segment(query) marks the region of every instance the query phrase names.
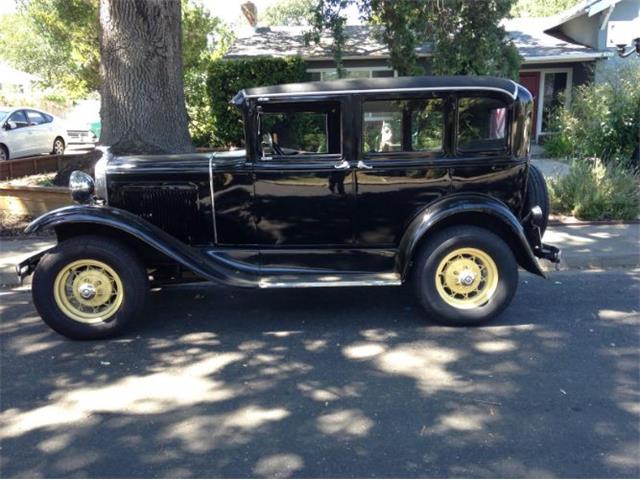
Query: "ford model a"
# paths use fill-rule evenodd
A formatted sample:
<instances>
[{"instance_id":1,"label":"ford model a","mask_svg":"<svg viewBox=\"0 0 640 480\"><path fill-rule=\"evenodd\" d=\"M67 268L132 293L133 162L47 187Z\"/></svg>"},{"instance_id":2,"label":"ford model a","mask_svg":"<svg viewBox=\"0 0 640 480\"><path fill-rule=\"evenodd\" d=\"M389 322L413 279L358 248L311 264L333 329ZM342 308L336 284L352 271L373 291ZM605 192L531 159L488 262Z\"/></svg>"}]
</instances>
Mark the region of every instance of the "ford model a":
<instances>
[{"instance_id":1,"label":"ford model a","mask_svg":"<svg viewBox=\"0 0 640 480\"><path fill-rule=\"evenodd\" d=\"M529 139L533 101L527 89L509 80L479 77L417 77L292 84L243 90L232 99L244 118L246 149L212 154L113 156L104 148L93 177L74 171L69 185L78 204L50 212L29 225L27 233L53 227L59 241L56 247L27 259L17 267L20 278L33 273L33 302L44 321L55 330L71 338L99 338L120 333L144 306L149 285L205 281L231 286L260 288L412 285L430 320L449 324L474 325L489 320L507 307L517 288L518 266L544 277L535 257L558 261L558 250L541 242L548 216L548 199L542 176L529 162Z\"/></svg>"}]
</instances>

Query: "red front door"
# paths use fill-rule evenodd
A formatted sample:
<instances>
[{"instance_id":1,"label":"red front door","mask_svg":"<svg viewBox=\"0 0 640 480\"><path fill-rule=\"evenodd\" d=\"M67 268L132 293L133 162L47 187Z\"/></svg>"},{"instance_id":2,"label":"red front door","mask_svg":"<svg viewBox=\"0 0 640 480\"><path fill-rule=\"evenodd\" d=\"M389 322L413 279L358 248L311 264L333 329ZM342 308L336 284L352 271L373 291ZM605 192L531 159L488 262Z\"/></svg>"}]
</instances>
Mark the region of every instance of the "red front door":
<instances>
[{"instance_id":1,"label":"red front door","mask_svg":"<svg viewBox=\"0 0 640 480\"><path fill-rule=\"evenodd\" d=\"M536 140L538 132L537 131L537 115L539 96L539 90L540 72L521 72L519 79L521 84L530 91L533 97L533 115L532 120L533 124L532 131L532 139Z\"/></svg>"}]
</instances>

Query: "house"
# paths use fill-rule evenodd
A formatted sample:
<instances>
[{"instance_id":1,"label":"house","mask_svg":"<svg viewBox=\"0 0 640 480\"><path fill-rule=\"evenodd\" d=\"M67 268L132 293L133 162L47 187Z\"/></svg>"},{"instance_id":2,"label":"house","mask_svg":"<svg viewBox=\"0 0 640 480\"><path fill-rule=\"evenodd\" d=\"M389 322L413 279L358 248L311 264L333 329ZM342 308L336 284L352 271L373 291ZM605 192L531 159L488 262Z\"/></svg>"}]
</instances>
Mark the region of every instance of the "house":
<instances>
[{"instance_id":1,"label":"house","mask_svg":"<svg viewBox=\"0 0 640 480\"><path fill-rule=\"evenodd\" d=\"M549 112L562 102L569 104L573 87L592 80L603 69L602 64L615 56L614 28L631 32L640 32L634 27L640 18L640 0L586 0L554 17L509 19L504 21L504 26L520 53L522 62L519 81L531 91L535 99L534 137L537 142L549 131ZM329 80L337 77L331 50L332 39L327 33L318 44L305 42L306 27L257 27L239 35L225 57L230 59L257 56L300 56L307 61L310 80ZM385 45L376 40L375 27L364 25L354 25L345 27L347 39L343 55L343 63L348 78L369 78L395 76L388 63L389 53ZM428 74L430 51L428 43L417 47L417 54L426 73Z\"/></svg>"},{"instance_id":2,"label":"house","mask_svg":"<svg viewBox=\"0 0 640 480\"><path fill-rule=\"evenodd\" d=\"M4 63L0 63L0 96L11 97L17 95L31 95L35 84L40 80L38 77L15 69Z\"/></svg>"}]
</instances>

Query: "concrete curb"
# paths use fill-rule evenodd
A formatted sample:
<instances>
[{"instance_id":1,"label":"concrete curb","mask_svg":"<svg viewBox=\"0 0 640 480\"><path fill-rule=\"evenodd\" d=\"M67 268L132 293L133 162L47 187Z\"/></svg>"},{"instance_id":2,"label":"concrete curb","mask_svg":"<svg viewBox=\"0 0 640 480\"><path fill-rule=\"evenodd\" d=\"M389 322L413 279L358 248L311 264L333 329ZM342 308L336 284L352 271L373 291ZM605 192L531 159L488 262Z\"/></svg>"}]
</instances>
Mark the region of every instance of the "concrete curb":
<instances>
[{"instance_id":1,"label":"concrete curb","mask_svg":"<svg viewBox=\"0 0 640 480\"><path fill-rule=\"evenodd\" d=\"M640 223L578 224L550 225L544 237L545 242L560 247L562 251L562 260L558 267L546 261L540 261L543 270L551 272L555 270L578 270L594 268L600 269L617 268L633 268L640 267ZM16 286L18 282L14 266L28 256L55 245L55 238L50 237L42 238L2 239L0 251L0 286ZM24 283L29 284L31 278L26 278Z\"/></svg>"}]
</instances>

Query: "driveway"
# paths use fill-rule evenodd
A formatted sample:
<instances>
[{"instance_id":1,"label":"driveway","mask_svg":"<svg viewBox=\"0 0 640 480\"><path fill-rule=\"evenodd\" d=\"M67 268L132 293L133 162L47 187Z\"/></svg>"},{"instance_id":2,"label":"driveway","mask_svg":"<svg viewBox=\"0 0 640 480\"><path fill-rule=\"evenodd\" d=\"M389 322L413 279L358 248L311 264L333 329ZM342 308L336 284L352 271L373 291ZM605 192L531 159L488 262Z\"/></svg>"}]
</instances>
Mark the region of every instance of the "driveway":
<instances>
[{"instance_id":1,"label":"driveway","mask_svg":"<svg viewBox=\"0 0 640 480\"><path fill-rule=\"evenodd\" d=\"M547 281L523 273L518 294L508 311L488 327L465 329L429 325L408 290L391 288L258 291L209 290L193 287L154 292L148 312L126 336L109 342L70 342L45 328L32 309L28 290L10 289L1 290L1 350L0 477L248 477L636 477L640 476L639 271L621 271L557 272Z\"/></svg>"}]
</instances>

